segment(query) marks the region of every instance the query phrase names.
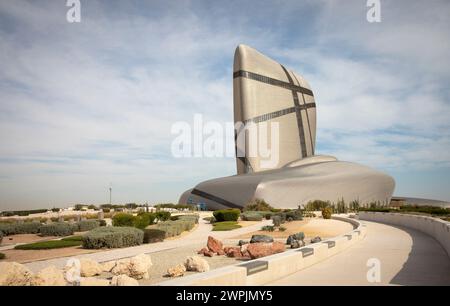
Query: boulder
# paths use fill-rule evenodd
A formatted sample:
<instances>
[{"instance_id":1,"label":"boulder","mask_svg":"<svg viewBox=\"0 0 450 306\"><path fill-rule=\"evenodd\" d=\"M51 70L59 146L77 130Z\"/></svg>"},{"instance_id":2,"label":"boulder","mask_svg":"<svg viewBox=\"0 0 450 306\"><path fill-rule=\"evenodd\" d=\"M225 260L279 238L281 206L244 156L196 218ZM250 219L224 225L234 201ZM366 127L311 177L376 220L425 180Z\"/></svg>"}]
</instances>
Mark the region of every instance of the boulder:
<instances>
[{"instance_id":1,"label":"boulder","mask_svg":"<svg viewBox=\"0 0 450 306\"><path fill-rule=\"evenodd\" d=\"M187 270L188 271L201 272L205 272L209 271L210 268L208 262L204 259L197 256L190 256L189 258L188 256L185 262L185 266Z\"/></svg>"},{"instance_id":2,"label":"boulder","mask_svg":"<svg viewBox=\"0 0 450 306\"><path fill-rule=\"evenodd\" d=\"M107 262L101 263L101 267L103 272L111 272L111 270L115 267L116 263L116 261L111 261Z\"/></svg>"},{"instance_id":3,"label":"boulder","mask_svg":"<svg viewBox=\"0 0 450 306\"><path fill-rule=\"evenodd\" d=\"M64 275L63 271L59 269L54 266L50 266L45 268L39 272L36 275L35 274L31 280L31 285L34 286L63 286L67 285L67 283L64 277Z\"/></svg>"},{"instance_id":4,"label":"boulder","mask_svg":"<svg viewBox=\"0 0 450 306\"><path fill-rule=\"evenodd\" d=\"M222 256L220 255L225 255L225 253L223 249L221 251L220 249L217 253L217 255Z\"/></svg>"},{"instance_id":5,"label":"boulder","mask_svg":"<svg viewBox=\"0 0 450 306\"><path fill-rule=\"evenodd\" d=\"M81 277L80 280L80 286L108 286L110 285L110 281L106 279L101 279L93 277Z\"/></svg>"},{"instance_id":6,"label":"boulder","mask_svg":"<svg viewBox=\"0 0 450 306\"><path fill-rule=\"evenodd\" d=\"M302 242L304 241L304 237L305 237L303 232L300 232L289 236L287 239L286 244L291 245L293 241L302 241Z\"/></svg>"},{"instance_id":7,"label":"boulder","mask_svg":"<svg viewBox=\"0 0 450 306\"><path fill-rule=\"evenodd\" d=\"M202 255L203 255L207 252L209 252L208 248L204 247L206 248L203 248L196 253Z\"/></svg>"},{"instance_id":8,"label":"boulder","mask_svg":"<svg viewBox=\"0 0 450 306\"><path fill-rule=\"evenodd\" d=\"M213 257L214 255L215 254L211 251L208 251L204 253L204 256L209 257Z\"/></svg>"},{"instance_id":9,"label":"boulder","mask_svg":"<svg viewBox=\"0 0 450 306\"><path fill-rule=\"evenodd\" d=\"M312 239L311 240L312 245L314 243L318 243L322 241L320 237L318 236Z\"/></svg>"},{"instance_id":10,"label":"boulder","mask_svg":"<svg viewBox=\"0 0 450 306\"><path fill-rule=\"evenodd\" d=\"M95 261L91 259L87 258L81 258L80 261L80 273L82 277L90 277L94 276L99 275L103 272L103 268L102 265Z\"/></svg>"},{"instance_id":11,"label":"boulder","mask_svg":"<svg viewBox=\"0 0 450 306\"><path fill-rule=\"evenodd\" d=\"M117 275L119 276L114 276L111 281L111 285L114 286L139 286L139 285L138 281L133 278L129 277L126 275Z\"/></svg>"},{"instance_id":12,"label":"boulder","mask_svg":"<svg viewBox=\"0 0 450 306\"><path fill-rule=\"evenodd\" d=\"M242 257L241 248L239 247L226 247L225 246L224 251L228 258L229 257L238 258Z\"/></svg>"},{"instance_id":13,"label":"boulder","mask_svg":"<svg viewBox=\"0 0 450 306\"><path fill-rule=\"evenodd\" d=\"M278 242L275 242L271 243L253 243L251 244L247 247L247 251L251 258L254 259L263 257L283 252L285 251L285 244Z\"/></svg>"},{"instance_id":14,"label":"boulder","mask_svg":"<svg viewBox=\"0 0 450 306\"><path fill-rule=\"evenodd\" d=\"M222 242L217 239L216 239L209 235L207 243L207 247L211 252L216 253L224 248Z\"/></svg>"},{"instance_id":15,"label":"boulder","mask_svg":"<svg viewBox=\"0 0 450 306\"><path fill-rule=\"evenodd\" d=\"M292 240L290 244L291 249L296 249L301 247L300 241L296 240Z\"/></svg>"},{"instance_id":16,"label":"boulder","mask_svg":"<svg viewBox=\"0 0 450 306\"><path fill-rule=\"evenodd\" d=\"M150 256L145 254L141 254L134 257L125 259L119 260L111 271L115 275L126 275L135 279L149 279L149 275L148 271L152 265L152 262Z\"/></svg>"},{"instance_id":17,"label":"boulder","mask_svg":"<svg viewBox=\"0 0 450 306\"><path fill-rule=\"evenodd\" d=\"M185 275L186 269L185 265L181 264L178 264L177 266L170 268L167 271L167 275L170 277L180 277Z\"/></svg>"},{"instance_id":18,"label":"boulder","mask_svg":"<svg viewBox=\"0 0 450 306\"><path fill-rule=\"evenodd\" d=\"M240 240L239 239L238 246L241 246L250 243L248 241Z\"/></svg>"},{"instance_id":19,"label":"boulder","mask_svg":"<svg viewBox=\"0 0 450 306\"><path fill-rule=\"evenodd\" d=\"M272 243L274 241L272 237L271 236L263 235L253 235L250 241L251 245L253 243Z\"/></svg>"},{"instance_id":20,"label":"boulder","mask_svg":"<svg viewBox=\"0 0 450 306\"><path fill-rule=\"evenodd\" d=\"M5 262L0 264L0 286L29 286L33 277L33 273L25 266L21 264L14 262Z\"/></svg>"}]
</instances>

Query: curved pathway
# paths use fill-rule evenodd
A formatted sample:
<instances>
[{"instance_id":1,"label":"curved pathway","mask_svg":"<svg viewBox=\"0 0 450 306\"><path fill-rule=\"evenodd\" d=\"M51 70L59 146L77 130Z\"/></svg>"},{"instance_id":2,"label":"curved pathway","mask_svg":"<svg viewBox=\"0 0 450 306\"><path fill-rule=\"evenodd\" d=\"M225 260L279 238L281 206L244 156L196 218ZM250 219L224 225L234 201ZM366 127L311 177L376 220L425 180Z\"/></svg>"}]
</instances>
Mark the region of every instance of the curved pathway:
<instances>
[{"instance_id":1,"label":"curved pathway","mask_svg":"<svg viewBox=\"0 0 450 306\"><path fill-rule=\"evenodd\" d=\"M48 266L53 265L60 268L64 267L69 258L89 258L99 262L105 262L135 256L143 253L148 254L190 245L199 244L206 245L208 235L214 236L219 239L225 239L259 230L263 226L271 223L271 220L264 220L256 224L237 229L230 231L212 232L212 225L203 220L201 216L198 226L193 231L178 238L157 243L145 244L139 246L119 249L115 249L88 254L71 256L39 261L30 262L24 264L33 271L36 272Z\"/></svg>"},{"instance_id":2,"label":"curved pathway","mask_svg":"<svg viewBox=\"0 0 450 306\"><path fill-rule=\"evenodd\" d=\"M367 226L367 234L364 240L338 254L333 257L299 272L273 282L267 285L450 285L450 259L445 251L438 242L428 235L411 229L372 222L364 221ZM377 258L380 263L380 283L372 283L367 280L367 274L370 269L367 265L368 259Z\"/></svg>"}]
</instances>

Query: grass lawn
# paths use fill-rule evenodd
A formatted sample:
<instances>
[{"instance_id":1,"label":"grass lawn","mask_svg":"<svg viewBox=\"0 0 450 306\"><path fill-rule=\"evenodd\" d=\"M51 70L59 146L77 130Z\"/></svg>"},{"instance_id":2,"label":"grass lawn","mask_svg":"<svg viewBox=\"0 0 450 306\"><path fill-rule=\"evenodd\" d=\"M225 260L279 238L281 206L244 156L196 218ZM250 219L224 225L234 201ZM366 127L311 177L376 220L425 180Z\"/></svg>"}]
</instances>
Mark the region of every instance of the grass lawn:
<instances>
[{"instance_id":1,"label":"grass lawn","mask_svg":"<svg viewBox=\"0 0 450 306\"><path fill-rule=\"evenodd\" d=\"M70 237L64 238L60 240L55 240L39 242L29 244L19 245L15 247L15 249L20 250L43 250L56 249L70 247L78 246L82 245L82 237L80 236L72 236Z\"/></svg>"},{"instance_id":2,"label":"grass lawn","mask_svg":"<svg viewBox=\"0 0 450 306\"><path fill-rule=\"evenodd\" d=\"M243 227L237 223L239 222L233 221L225 221L223 222L219 222L213 223L213 231L228 231L236 229Z\"/></svg>"}]
</instances>

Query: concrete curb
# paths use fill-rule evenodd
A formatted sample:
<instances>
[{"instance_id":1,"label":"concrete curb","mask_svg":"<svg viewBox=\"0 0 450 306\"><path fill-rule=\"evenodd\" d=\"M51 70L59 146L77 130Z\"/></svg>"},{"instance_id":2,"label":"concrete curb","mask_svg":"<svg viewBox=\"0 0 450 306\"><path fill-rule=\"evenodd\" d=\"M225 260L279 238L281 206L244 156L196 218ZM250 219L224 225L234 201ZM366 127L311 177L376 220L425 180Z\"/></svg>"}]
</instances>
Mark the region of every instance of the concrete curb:
<instances>
[{"instance_id":1,"label":"concrete curb","mask_svg":"<svg viewBox=\"0 0 450 306\"><path fill-rule=\"evenodd\" d=\"M388 224L401 226L414 229L424 233L432 237L439 242L446 251L450 258L450 223L440 219L426 216L407 214L375 212L364 212L360 211L358 215L360 220L364 220Z\"/></svg>"},{"instance_id":2,"label":"concrete curb","mask_svg":"<svg viewBox=\"0 0 450 306\"><path fill-rule=\"evenodd\" d=\"M345 234L297 249L288 250L282 253L269 256L213 270L208 272L191 275L184 277L163 282L155 285L164 286L252 286L262 285L297 272L320 262L344 250L365 238L366 232L366 227L362 223L355 219L351 219L345 216L337 215L331 218L352 224L355 229Z\"/></svg>"}]
</instances>

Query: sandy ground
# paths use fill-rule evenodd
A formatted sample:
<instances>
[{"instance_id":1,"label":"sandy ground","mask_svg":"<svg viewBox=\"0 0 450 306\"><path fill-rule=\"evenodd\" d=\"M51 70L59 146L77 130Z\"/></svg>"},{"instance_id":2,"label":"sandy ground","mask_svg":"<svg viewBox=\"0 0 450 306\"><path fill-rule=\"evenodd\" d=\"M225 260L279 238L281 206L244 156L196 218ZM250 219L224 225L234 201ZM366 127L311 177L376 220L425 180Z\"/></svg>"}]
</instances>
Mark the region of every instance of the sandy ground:
<instances>
[{"instance_id":1,"label":"sandy ground","mask_svg":"<svg viewBox=\"0 0 450 306\"><path fill-rule=\"evenodd\" d=\"M6 255L5 261L12 261L20 263L25 263L30 262L50 259L69 256L75 256L83 254L87 254L92 253L99 252L102 250L91 250L83 249L80 247L70 247L66 248L49 250L17 250L13 249L9 250L5 250L1 251Z\"/></svg>"},{"instance_id":2,"label":"sandy ground","mask_svg":"<svg viewBox=\"0 0 450 306\"><path fill-rule=\"evenodd\" d=\"M287 222L282 225L287 229L283 232L277 230L273 232L261 231L257 231L234 237L232 238L237 239L242 239L246 240L250 239L253 235L258 234L267 235L271 236L275 238L286 238L290 235L300 232L304 232L305 236L308 238L312 238L318 236L322 238L332 237L337 236L343 234L352 230L353 228L350 224L345 222L329 219L330 220L318 219L305 219L301 221L297 221Z\"/></svg>"},{"instance_id":3,"label":"sandy ground","mask_svg":"<svg viewBox=\"0 0 450 306\"><path fill-rule=\"evenodd\" d=\"M42 237L38 235L34 234L19 234L21 235L16 235L8 236L4 237L2 242L1 245L2 246L14 245L20 243L27 243L25 244L41 241L53 240L59 237Z\"/></svg>"}]
</instances>

